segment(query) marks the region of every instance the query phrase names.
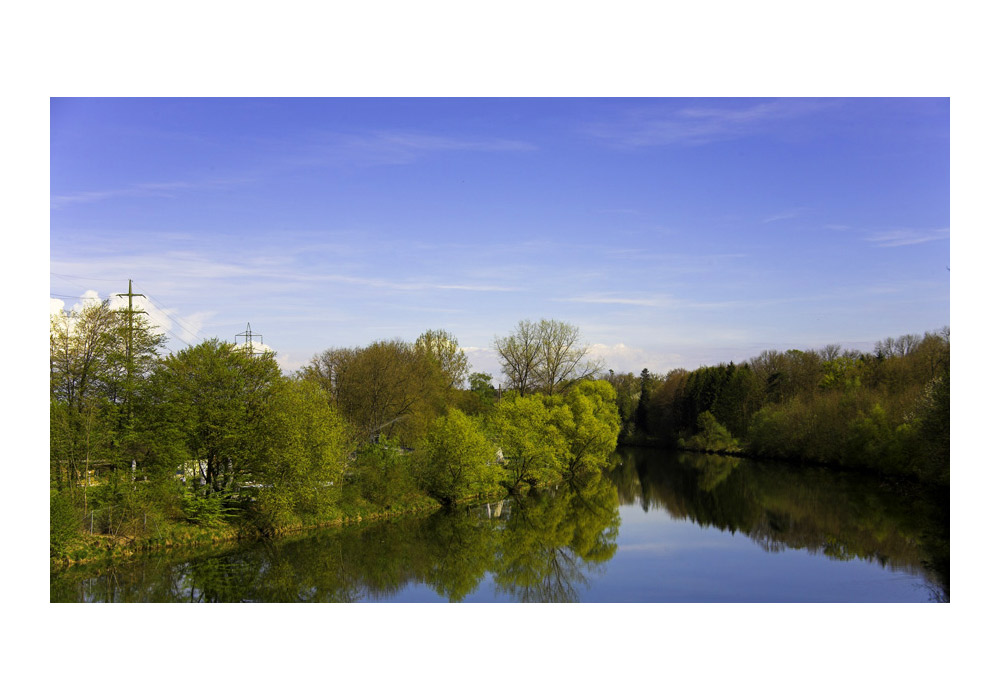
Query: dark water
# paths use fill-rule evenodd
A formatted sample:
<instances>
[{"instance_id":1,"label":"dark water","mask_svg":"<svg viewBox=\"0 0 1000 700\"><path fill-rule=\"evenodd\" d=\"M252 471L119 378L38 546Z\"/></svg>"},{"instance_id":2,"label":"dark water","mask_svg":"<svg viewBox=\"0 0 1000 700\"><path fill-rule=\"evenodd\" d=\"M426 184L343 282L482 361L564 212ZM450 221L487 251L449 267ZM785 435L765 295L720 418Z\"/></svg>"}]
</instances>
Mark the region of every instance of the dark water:
<instances>
[{"instance_id":1,"label":"dark water","mask_svg":"<svg viewBox=\"0 0 1000 700\"><path fill-rule=\"evenodd\" d=\"M330 529L271 542L151 556L113 566L75 567L51 576L51 601L116 602L434 602L685 602L716 601L915 602L948 600L948 514L936 501L862 476L725 457L625 448L614 456L618 466L605 478L487 505L390 522Z\"/></svg>"}]
</instances>

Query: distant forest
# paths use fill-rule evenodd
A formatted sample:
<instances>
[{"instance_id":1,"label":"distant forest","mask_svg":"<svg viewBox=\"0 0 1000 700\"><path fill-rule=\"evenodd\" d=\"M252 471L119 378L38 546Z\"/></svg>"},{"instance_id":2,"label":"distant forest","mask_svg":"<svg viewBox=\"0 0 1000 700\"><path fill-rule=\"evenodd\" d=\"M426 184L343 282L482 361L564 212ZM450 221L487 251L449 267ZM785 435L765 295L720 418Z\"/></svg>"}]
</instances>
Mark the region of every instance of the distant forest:
<instances>
[{"instance_id":1,"label":"distant forest","mask_svg":"<svg viewBox=\"0 0 1000 700\"><path fill-rule=\"evenodd\" d=\"M639 375L609 372L605 378L615 387L623 442L637 444L651 441L693 450L745 453L756 456L868 469L911 477L942 486L949 481L950 331L946 328L934 332L885 338L868 354L831 344L820 350L765 351L751 360L656 375L644 370Z\"/></svg>"}]
</instances>

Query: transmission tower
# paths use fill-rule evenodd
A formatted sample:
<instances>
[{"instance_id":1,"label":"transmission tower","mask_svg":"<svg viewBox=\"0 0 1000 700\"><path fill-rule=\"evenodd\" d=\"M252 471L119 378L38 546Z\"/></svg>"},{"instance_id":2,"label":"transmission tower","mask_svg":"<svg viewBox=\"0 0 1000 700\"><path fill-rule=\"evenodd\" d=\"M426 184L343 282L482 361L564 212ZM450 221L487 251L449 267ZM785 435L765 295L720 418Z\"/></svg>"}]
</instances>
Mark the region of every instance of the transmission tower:
<instances>
[{"instance_id":1,"label":"transmission tower","mask_svg":"<svg viewBox=\"0 0 1000 700\"><path fill-rule=\"evenodd\" d=\"M252 333L250 323L248 322L246 331L243 333L234 335L237 338L244 338L243 348L246 353L251 356L265 353L262 351L258 352L253 350L253 338L255 337L260 339L259 343L263 346L262 335Z\"/></svg>"},{"instance_id":2,"label":"transmission tower","mask_svg":"<svg viewBox=\"0 0 1000 700\"><path fill-rule=\"evenodd\" d=\"M129 288L127 293L122 293L116 294L117 297L128 297L128 308L120 310L121 313L126 313L128 320L128 334L126 340L126 376L125 399L127 410L131 414L131 399L133 368L133 354L132 350L133 340L133 316L136 314L146 314L147 312L143 310L133 310L133 297L141 297L145 298L145 295L132 293L132 280L129 278Z\"/></svg>"}]
</instances>

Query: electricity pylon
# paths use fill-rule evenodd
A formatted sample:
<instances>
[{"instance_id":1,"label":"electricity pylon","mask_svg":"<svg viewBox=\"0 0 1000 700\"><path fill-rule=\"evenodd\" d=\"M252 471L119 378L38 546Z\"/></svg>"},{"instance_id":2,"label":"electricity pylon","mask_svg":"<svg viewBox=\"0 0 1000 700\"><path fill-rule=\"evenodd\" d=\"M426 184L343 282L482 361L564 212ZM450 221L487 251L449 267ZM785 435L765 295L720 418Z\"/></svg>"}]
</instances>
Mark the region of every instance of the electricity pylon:
<instances>
[{"instance_id":1,"label":"electricity pylon","mask_svg":"<svg viewBox=\"0 0 1000 700\"><path fill-rule=\"evenodd\" d=\"M133 318L134 314L146 314L147 312L143 310L133 310L133 297L141 297L145 298L145 295L132 293L132 280L129 278L129 288L128 293L120 293L115 295L121 297L128 297L128 310L119 310L128 315L128 334L126 340L126 389L125 393L126 409L129 416L131 416L131 400L133 365L132 345L133 337Z\"/></svg>"},{"instance_id":2,"label":"electricity pylon","mask_svg":"<svg viewBox=\"0 0 1000 700\"><path fill-rule=\"evenodd\" d=\"M260 344L263 346L262 335L252 333L250 323L248 322L246 331L243 333L234 335L237 338L244 338L244 351L251 356L264 353L263 351L257 352L253 350L253 343L252 339L255 337L260 338Z\"/></svg>"}]
</instances>

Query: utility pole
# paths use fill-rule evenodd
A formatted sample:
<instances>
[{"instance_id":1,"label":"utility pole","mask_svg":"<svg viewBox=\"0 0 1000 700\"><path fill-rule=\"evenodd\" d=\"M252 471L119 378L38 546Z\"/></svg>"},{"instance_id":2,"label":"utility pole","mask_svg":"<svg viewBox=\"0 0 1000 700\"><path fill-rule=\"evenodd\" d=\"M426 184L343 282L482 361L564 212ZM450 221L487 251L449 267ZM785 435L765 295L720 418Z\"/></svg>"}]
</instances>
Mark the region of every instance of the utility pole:
<instances>
[{"instance_id":1,"label":"utility pole","mask_svg":"<svg viewBox=\"0 0 1000 700\"><path fill-rule=\"evenodd\" d=\"M252 339L256 337L260 339L259 343L263 346L262 335L252 333L250 323L248 322L246 331L243 333L234 335L237 338L244 338L244 351L250 356L258 354L263 354L263 351L259 352L255 352L253 349L253 343Z\"/></svg>"},{"instance_id":2,"label":"utility pole","mask_svg":"<svg viewBox=\"0 0 1000 700\"><path fill-rule=\"evenodd\" d=\"M132 344L133 338L133 315L137 313L146 314L147 312L143 310L133 310L133 297L140 297L145 298L145 295L132 293L132 280L129 278L129 288L128 293L120 293L115 295L121 297L128 297L128 309L122 313L127 313L128 317L128 334L126 340L126 384L125 399L128 417L131 418L131 396L132 386L133 364Z\"/></svg>"},{"instance_id":3,"label":"utility pole","mask_svg":"<svg viewBox=\"0 0 1000 700\"><path fill-rule=\"evenodd\" d=\"M145 310L133 311L133 297L139 296L145 299L145 295L132 293L132 280L129 278L129 288L128 293L120 293L115 296L128 297L128 334L126 340L126 371L125 402L125 415L126 425L130 428L132 421L132 393L133 363L133 316L137 313L147 314ZM132 481L135 482L136 461L131 459L131 473Z\"/></svg>"}]
</instances>

